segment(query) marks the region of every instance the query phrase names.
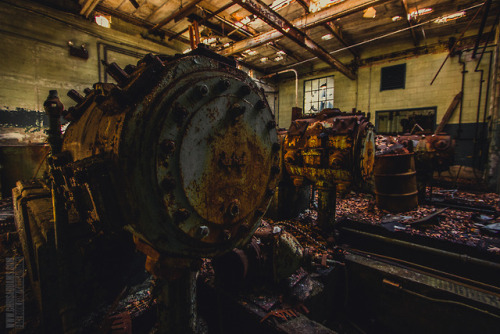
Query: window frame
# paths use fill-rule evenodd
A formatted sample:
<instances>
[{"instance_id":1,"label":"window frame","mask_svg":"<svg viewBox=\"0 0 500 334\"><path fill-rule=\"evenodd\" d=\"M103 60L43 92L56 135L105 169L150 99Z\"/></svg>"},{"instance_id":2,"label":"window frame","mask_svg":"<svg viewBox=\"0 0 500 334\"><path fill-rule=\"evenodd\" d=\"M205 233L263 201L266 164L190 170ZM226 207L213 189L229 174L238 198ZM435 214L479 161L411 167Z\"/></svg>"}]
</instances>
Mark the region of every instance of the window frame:
<instances>
[{"instance_id":1,"label":"window frame","mask_svg":"<svg viewBox=\"0 0 500 334\"><path fill-rule=\"evenodd\" d=\"M399 64L388 66L386 66L381 68L380 81L380 91L386 91L400 89L405 89L406 87L406 67L407 69L406 63L401 63L403 64ZM386 88L385 89L383 85L384 71L385 70L392 68L396 68L397 67L403 67L403 79L402 86Z\"/></svg>"},{"instance_id":2,"label":"window frame","mask_svg":"<svg viewBox=\"0 0 500 334\"><path fill-rule=\"evenodd\" d=\"M304 80L303 85L303 114L315 114L321 112L321 110L328 108L334 108L335 98L335 84L334 75L330 75L326 76L312 79ZM318 92L318 96L317 101L310 103L318 103L318 111L312 111L306 110L306 93L314 92ZM325 100L321 101L319 100L319 96L321 89L319 85L321 80L326 80L327 85L325 89L327 93L329 89L331 89L332 97L329 99L327 94ZM323 107L323 109L319 109L320 102L328 102L331 101L331 107ZM306 92L306 86L308 82L311 82L311 90ZM332 85L331 87L328 86L328 79L331 79ZM317 83L317 89L313 88L315 80Z\"/></svg>"},{"instance_id":3,"label":"window frame","mask_svg":"<svg viewBox=\"0 0 500 334\"><path fill-rule=\"evenodd\" d=\"M410 108L406 108L386 110L379 110L375 111L375 130L377 134L386 135L394 135L403 134L405 133L393 132L381 132L379 128L380 124L379 119L380 114L383 113L406 112L431 110L434 112L433 119L433 126L431 130L430 128L430 131L434 132L436 128L437 116L437 106L430 106L428 107Z\"/></svg>"}]
</instances>

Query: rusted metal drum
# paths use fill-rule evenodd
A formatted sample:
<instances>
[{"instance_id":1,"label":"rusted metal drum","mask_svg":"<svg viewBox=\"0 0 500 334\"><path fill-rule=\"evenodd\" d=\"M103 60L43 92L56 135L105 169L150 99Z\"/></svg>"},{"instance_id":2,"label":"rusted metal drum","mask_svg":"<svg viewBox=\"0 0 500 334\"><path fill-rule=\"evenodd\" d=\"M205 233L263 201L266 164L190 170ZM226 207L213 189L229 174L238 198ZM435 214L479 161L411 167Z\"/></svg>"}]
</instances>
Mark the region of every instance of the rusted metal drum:
<instances>
[{"instance_id":1,"label":"rusted metal drum","mask_svg":"<svg viewBox=\"0 0 500 334\"><path fill-rule=\"evenodd\" d=\"M418 206L418 196L414 158L414 153L408 153L406 154L384 155L376 157L374 170L376 202L379 208L393 212L400 212L412 210Z\"/></svg>"}]
</instances>

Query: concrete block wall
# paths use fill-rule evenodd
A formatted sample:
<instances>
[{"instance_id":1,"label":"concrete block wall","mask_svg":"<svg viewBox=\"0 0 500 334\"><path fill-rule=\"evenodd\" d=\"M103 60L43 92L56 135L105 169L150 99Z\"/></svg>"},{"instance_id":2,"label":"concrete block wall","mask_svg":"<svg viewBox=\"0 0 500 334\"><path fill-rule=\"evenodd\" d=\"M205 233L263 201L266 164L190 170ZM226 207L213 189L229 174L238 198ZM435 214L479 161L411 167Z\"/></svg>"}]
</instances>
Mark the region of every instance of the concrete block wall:
<instances>
[{"instance_id":1,"label":"concrete block wall","mask_svg":"<svg viewBox=\"0 0 500 334\"><path fill-rule=\"evenodd\" d=\"M334 99L334 106L344 111L349 111L355 108L364 112L370 112L374 115L375 111L427 107L437 107L437 119L438 123L445 113L456 94L461 91L462 73L462 66L459 62L458 56L449 58L431 87L430 83L446 56L447 52L441 52L390 61L379 62L359 68L357 80L351 80L336 71L327 72L317 75L299 78L299 107L302 107L303 99L303 84L305 80L334 75L335 84ZM465 63L467 72L465 77L462 122L467 123L475 122L477 109L480 80L480 73L473 72L478 61L466 59ZM288 80L279 85L279 127L288 127L291 120L291 109L294 105L294 94L295 84L293 80ZM384 67L406 63L406 80L405 89L400 89L380 91L381 69ZM487 80L490 65L489 60L491 56L488 52L478 68L484 70L484 80ZM484 82L481 100L481 121L484 114L484 104L486 100L486 82ZM448 123L453 124L460 122L458 108Z\"/></svg>"},{"instance_id":2,"label":"concrete block wall","mask_svg":"<svg viewBox=\"0 0 500 334\"><path fill-rule=\"evenodd\" d=\"M416 108L437 107L436 128L454 98L462 90L462 66L457 55L448 59L432 86L429 85L448 53L443 47L430 48L434 52L421 55L415 55L373 62L359 68L357 80L351 80L338 72L329 70L320 64L320 74L299 77L299 108L303 103L303 84L305 80L334 75L334 107L350 112L353 108L365 112L370 112L372 116L371 121L375 124L376 111ZM481 73L475 71L479 56L472 60L471 51L465 51L461 58L465 63L464 90L461 123L460 119L460 106L456 109L444 130L454 136L457 142L455 163L484 170L487 160L487 125L483 126L482 122L489 113L490 93L494 89L491 81L488 93L487 84L490 69L497 65L494 59L494 48L489 46L477 70L484 70L481 96L479 100ZM288 128L291 121L291 109L294 105L293 101L295 82L287 79L279 85L279 113L278 122L280 127ZM406 63L406 80L404 89L380 91L381 69L384 67ZM365 59L374 55L378 56L404 50L405 45L395 45L384 49L375 47L366 54ZM480 108L479 117L480 124L476 125L478 104Z\"/></svg>"},{"instance_id":3,"label":"concrete block wall","mask_svg":"<svg viewBox=\"0 0 500 334\"><path fill-rule=\"evenodd\" d=\"M0 50L0 110L15 110L19 108L38 111L43 111L43 103L51 89L57 89L64 105L71 106L75 103L65 95L71 88L80 91L98 81L104 81L104 69L99 60L107 58L108 62L116 61L121 67L131 63L135 64L139 58L150 52L170 55L183 52L182 45L175 41L169 47L143 39L139 33L129 34L99 26L90 19L86 20L81 16L58 11L32 2L8 0L1 3L0 10L0 36L2 43ZM25 144L43 141L44 136L42 131L28 131L11 125L7 127L0 124L0 144ZM69 55L68 41L72 41L77 48L84 43L89 53L88 60ZM108 82L112 80L108 75Z\"/></svg>"}]
</instances>

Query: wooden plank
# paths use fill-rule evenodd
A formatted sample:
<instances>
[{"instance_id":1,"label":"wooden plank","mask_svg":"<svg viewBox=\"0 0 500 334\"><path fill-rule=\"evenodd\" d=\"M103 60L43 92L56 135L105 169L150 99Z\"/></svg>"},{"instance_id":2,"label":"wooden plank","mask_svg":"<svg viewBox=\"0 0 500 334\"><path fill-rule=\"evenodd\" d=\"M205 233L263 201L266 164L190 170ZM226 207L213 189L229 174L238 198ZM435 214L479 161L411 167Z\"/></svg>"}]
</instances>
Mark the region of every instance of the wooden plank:
<instances>
[{"instance_id":1,"label":"wooden plank","mask_svg":"<svg viewBox=\"0 0 500 334\"><path fill-rule=\"evenodd\" d=\"M435 131L435 134L442 132L442 131L446 125L456 109L458 105L461 101L462 100L463 92L459 92L454 98L447 110L445 114L443 116L439 125Z\"/></svg>"}]
</instances>

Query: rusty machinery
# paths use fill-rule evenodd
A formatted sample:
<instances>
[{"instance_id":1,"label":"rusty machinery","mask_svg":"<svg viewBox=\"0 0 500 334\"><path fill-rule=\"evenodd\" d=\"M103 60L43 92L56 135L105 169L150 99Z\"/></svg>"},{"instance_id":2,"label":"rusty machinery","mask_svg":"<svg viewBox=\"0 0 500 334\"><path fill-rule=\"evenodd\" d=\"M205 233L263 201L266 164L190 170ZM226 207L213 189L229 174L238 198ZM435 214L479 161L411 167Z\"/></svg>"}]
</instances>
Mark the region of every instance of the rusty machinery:
<instances>
[{"instance_id":1,"label":"rusty machinery","mask_svg":"<svg viewBox=\"0 0 500 334\"><path fill-rule=\"evenodd\" d=\"M313 184L318 191L318 222L327 231L331 231L335 220L335 214L336 192L343 193L352 186L365 187L372 184L375 148L373 127L364 113L358 112L342 112L337 109L326 109L314 116L304 117L293 121L283 140L283 158L286 171L297 188L307 183Z\"/></svg>"},{"instance_id":2,"label":"rusty machinery","mask_svg":"<svg viewBox=\"0 0 500 334\"><path fill-rule=\"evenodd\" d=\"M426 187L433 178L433 171L442 172L448 170L453 163L454 159L454 154L455 142L449 134L443 133L435 134L417 134L413 135L409 134L401 135L396 138L396 142L404 146L409 152L413 152L415 157L415 167L417 174L417 183L419 191L419 197L422 201L425 197L426 191Z\"/></svg>"},{"instance_id":3,"label":"rusty machinery","mask_svg":"<svg viewBox=\"0 0 500 334\"><path fill-rule=\"evenodd\" d=\"M52 121L48 139L53 150L50 159L55 218L55 248L62 258L73 245L70 215L77 213L77 224L86 224L96 233L124 229L131 232L137 248L147 255L146 269L161 280L157 294L160 301L160 332L187 333L195 330L195 275L200 258L222 254L247 242L258 225L273 195L279 173L279 145L273 116L263 93L245 73L237 69L234 61L210 52L202 46L188 54L169 57L148 55L135 66L130 65L123 69L114 63L107 64L107 71L118 83L96 83L93 90L87 89L84 96L73 90L67 94L78 104L64 112L56 92L52 91L44 106ZM61 114L71 121L63 136L60 129L59 118Z\"/></svg>"}]
</instances>

